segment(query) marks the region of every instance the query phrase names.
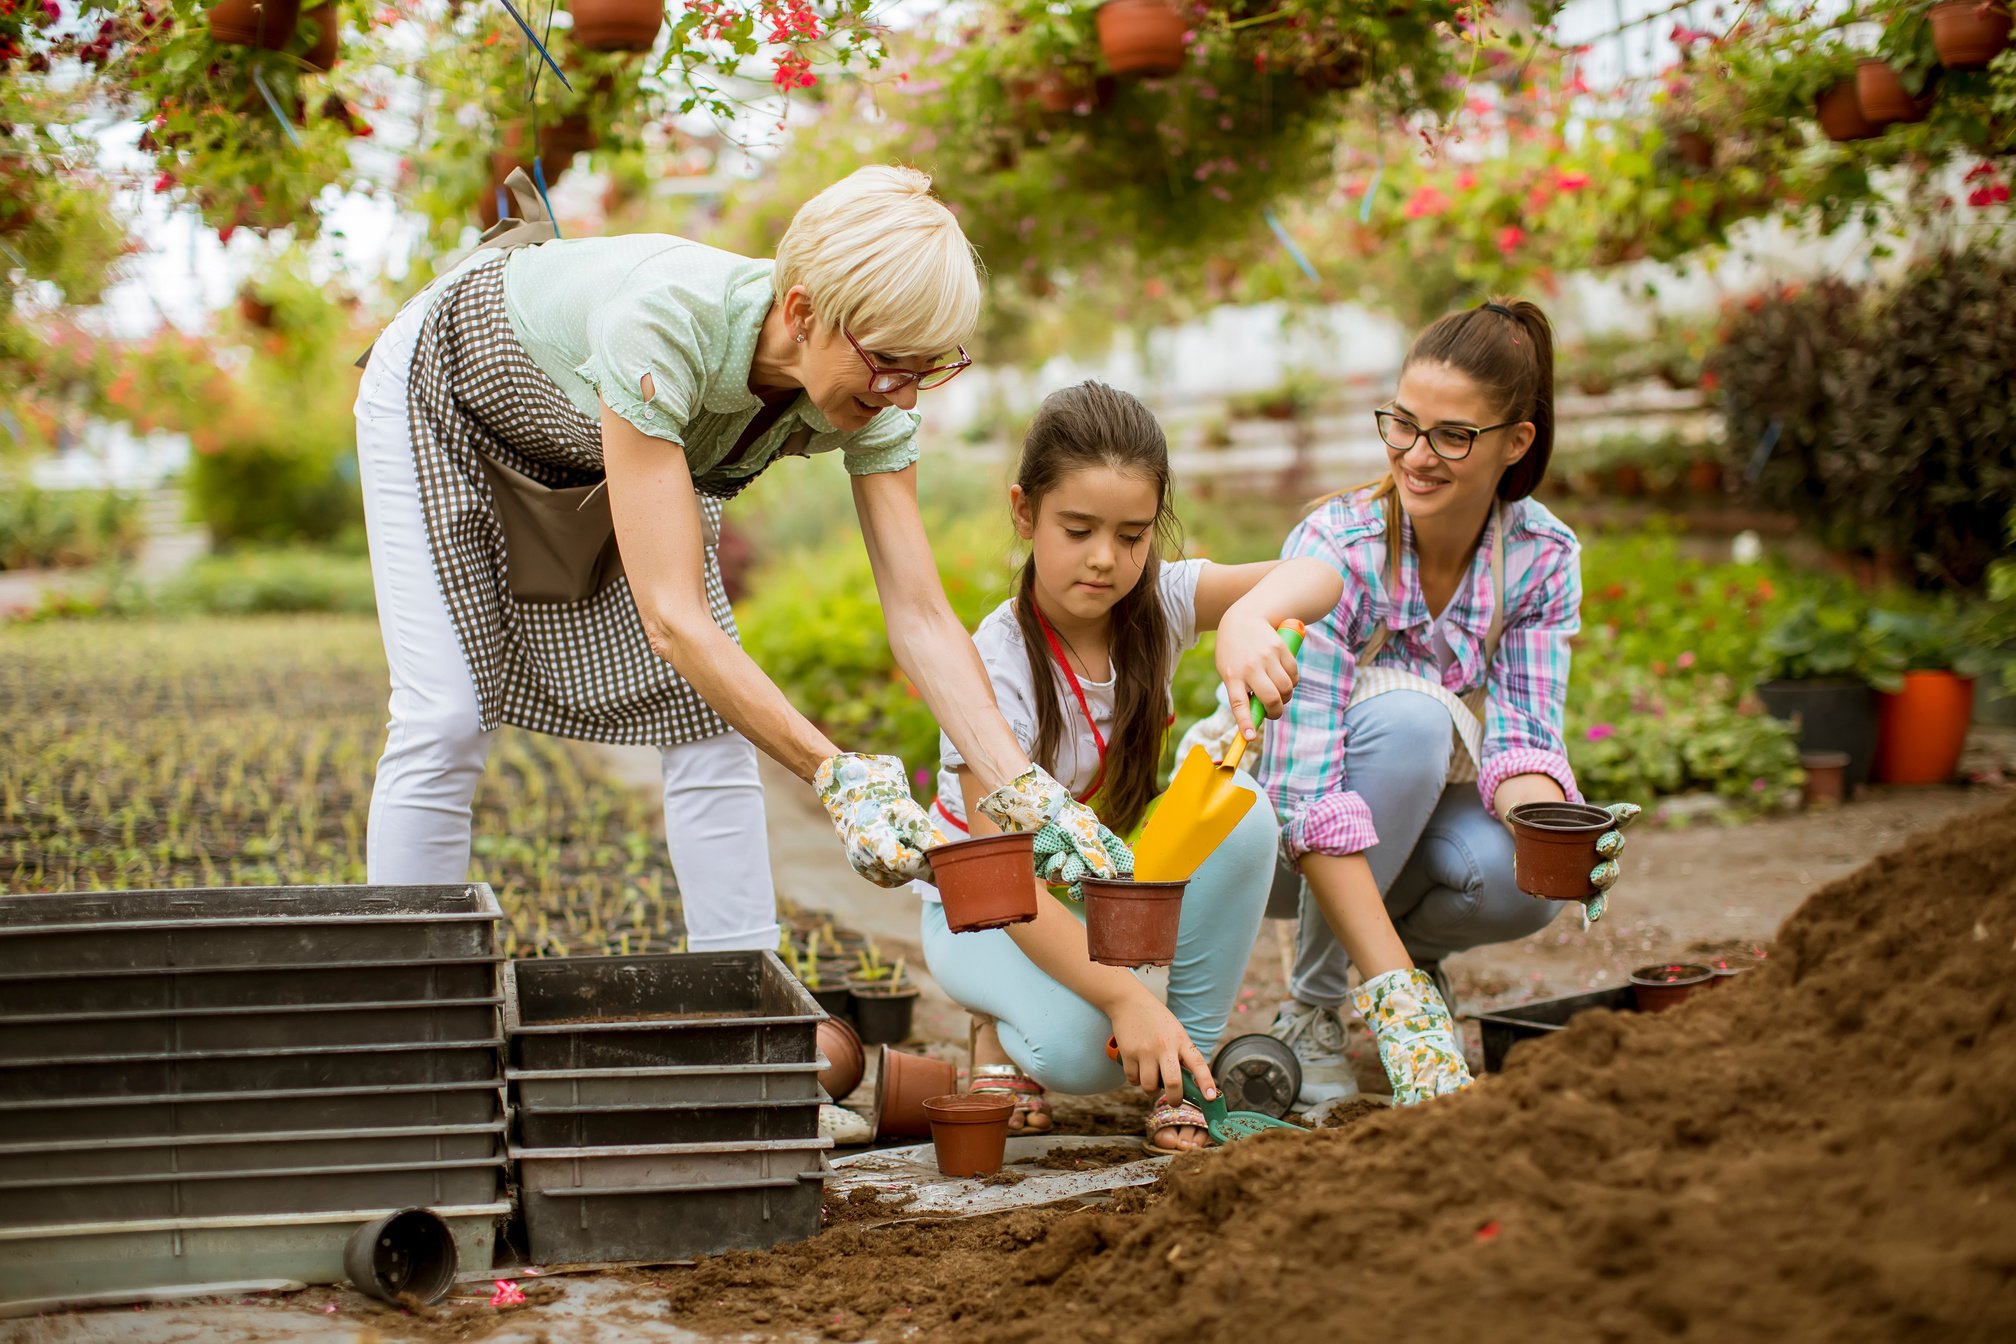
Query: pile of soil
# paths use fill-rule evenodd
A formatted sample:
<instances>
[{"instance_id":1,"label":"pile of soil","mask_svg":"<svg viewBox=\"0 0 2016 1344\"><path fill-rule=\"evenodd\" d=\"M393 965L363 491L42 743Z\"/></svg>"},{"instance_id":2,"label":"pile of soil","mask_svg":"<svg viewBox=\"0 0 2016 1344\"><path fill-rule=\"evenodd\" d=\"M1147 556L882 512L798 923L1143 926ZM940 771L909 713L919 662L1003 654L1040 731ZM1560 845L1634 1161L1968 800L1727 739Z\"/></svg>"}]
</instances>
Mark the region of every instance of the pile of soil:
<instances>
[{"instance_id":1,"label":"pile of soil","mask_svg":"<svg viewBox=\"0 0 2016 1344\"><path fill-rule=\"evenodd\" d=\"M1969 1341L2016 1338L2016 917L2016 803L1970 815L1816 892L1788 922L1764 965L1663 1015L1588 1013L1553 1038L1520 1047L1505 1072L1456 1097L1310 1134L1273 1133L1174 1161L1160 1185L1095 1211L1030 1210L951 1224L839 1229L777 1252L716 1257L671 1278L671 1319L693 1330L746 1331L752 1320L840 1339L941 1337L955 1327L962 1341L1336 1339L1343 1333L1442 1339L1639 1340L1643 1338Z\"/></svg>"}]
</instances>

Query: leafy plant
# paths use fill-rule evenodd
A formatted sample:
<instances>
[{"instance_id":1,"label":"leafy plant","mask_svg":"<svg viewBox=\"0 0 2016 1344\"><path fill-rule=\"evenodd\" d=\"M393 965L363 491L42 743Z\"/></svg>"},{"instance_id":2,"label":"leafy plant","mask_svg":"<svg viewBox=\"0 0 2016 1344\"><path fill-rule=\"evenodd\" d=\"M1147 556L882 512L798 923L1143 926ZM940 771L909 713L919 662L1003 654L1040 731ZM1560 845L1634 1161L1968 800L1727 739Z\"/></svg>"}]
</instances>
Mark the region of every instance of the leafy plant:
<instances>
[{"instance_id":1,"label":"leafy plant","mask_svg":"<svg viewBox=\"0 0 2016 1344\"><path fill-rule=\"evenodd\" d=\"M1905 657L1883 622L1876 619L1876 613L1857 606L1830 604L1810 599L1800 603L1780 621L1765 632L1758 649L1758 679L1798 681L1851 678L1890 692L1901 688Z\"/></svg>"},{"instance_id":2,"label":"leafy plant","mask_svg":"<svg viewBox=\"0 0 2016 1344\"><path fill-rule=\"evenodd\" d=\"M900 956L893 964L883 961L878 948L871 940L859 954L857 970L852 975L852 981L894 991L903 987L906 958Z\"/></svg>"}]
</instances>

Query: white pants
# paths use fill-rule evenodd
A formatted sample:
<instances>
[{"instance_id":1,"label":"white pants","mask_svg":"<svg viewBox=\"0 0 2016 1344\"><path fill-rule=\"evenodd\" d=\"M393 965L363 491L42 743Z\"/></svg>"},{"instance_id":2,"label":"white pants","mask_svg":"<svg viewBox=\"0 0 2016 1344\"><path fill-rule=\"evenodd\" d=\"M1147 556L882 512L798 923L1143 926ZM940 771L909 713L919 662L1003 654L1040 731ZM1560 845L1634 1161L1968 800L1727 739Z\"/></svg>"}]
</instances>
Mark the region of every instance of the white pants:
<instances>
[{"instance_id":1,"label":"white pants","mask_svg":"<svg viewBox=\"0 0 2016 1344\"><path fill-rule=\"evenodd\" d=\"M477 693L437 581L420 501L406 406L408 367L431 294L409 302L375 345L356 402L358 462L379 618L391 679L387 743L375 779L366 838L368 881L374 884L452 884L466 880L470 860L473 799L495 732L480 730ZM774 949L779 935L756 750L734 731L698 742L662 747L664 815L668 847L692 950Z\"/></svg>"}]
</instances>

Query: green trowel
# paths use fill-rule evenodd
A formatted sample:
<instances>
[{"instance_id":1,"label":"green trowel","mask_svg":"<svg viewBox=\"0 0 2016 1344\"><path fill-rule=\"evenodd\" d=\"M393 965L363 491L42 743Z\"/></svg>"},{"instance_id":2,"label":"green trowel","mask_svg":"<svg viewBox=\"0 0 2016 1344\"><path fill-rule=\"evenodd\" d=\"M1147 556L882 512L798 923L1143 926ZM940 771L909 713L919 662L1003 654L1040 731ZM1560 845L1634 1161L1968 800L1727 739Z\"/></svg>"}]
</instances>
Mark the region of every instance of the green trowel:
<instances>
[{"instance_id":1,"label":"green trowel","mask_svg":"<svg viewBox=\"0 0 2016 1344\"><path fill-rule=\"evenodd\" d=\"M1183 1093L1186 1100L1199 1108L1206 1118L1208 1134L1213 1141L1221 1145L1271 1129L1283 1129L1306 1132L1302 1127L1253 1111L1234 1111L1229 1109L1222 1093L1215 1099L1206 1100L1192 1075L1185 1069Z\"/></svg>"}]
</instances>

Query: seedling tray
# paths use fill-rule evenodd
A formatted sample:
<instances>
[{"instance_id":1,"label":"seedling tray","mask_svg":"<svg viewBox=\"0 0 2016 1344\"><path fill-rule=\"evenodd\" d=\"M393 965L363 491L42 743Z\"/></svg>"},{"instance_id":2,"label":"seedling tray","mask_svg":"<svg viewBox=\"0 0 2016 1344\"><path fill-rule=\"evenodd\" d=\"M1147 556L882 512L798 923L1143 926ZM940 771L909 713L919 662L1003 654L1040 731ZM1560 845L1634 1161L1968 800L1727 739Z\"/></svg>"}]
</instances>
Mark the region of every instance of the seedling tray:
<instances>
[{"instance_id":1,"label":"seedling tray","mask_svg":"<svg viewBox=\"0 0 2016 1344\"><path fill-rule=\"evenodd\" d=\"M526 1109L568 1109L587 1106L673 1106L692 1103L768 1102L781 1104L826 1100L817 1078L830 1062L821 1054L808 1063L775 1065L681 1066L646 1068L506 1071L515 1102Z\"/></svg>"},{"instance_id":2,"label":"seedling tray","mask_svg":"<svg viewBox=\"0 0 2016 1344\"><path fill-rule=\"evenodd\" d=\"M0 1103L53 1103L105 1098L427 1085L473 1084L497 1077L501 1041L492 1038L458 1043L414 1042L158 1055L121 1055L83 1059L0 1062Z\"/></svg>"},{"instance_id":3,"label":"seedling tray","mask_svg":"<svg viewBox=\"0 0 2016 1344\"><path fill-rule=\"evenodd\" d=\"M366 1002L319 1005L230 1007L51 1014L0 1019L0 1064L31 1060L46 1063L97 1057L199 1054L223 1050L493 1040L500 1032L497 1010L502 997L425 1002Z\"/></svg>"},{"instance_id":4,"label":"seedling tray","mask_svg":"<svg viewBox=\"0 0 2016 1344\"><path fill-rule=\"evenodd\" d=\"M472 1082L310 1090L96 1098L75 1102L0 1103L0 1144L79 1140L244 1134L253 1132L480 1125L501 1120L503 1079L496 1077Z\"/></svg>"},{"instance_id":5,"label":"seedling tray","mask_svg":"<svg viewBox=\"0 0 2016 1344\"><path fill-rule=\"evenodd\" d=\"M258 964L201 970L109 970L91 973L0 973L0 1024L17 1018L87 1013L154 1012L377 1002L437 1002L500 997L500 958L492 956L469 959L408 962L371 961L336 963L317 961L299 965Z\"/></svg>"},{"instance_id":6,"label":"seedling tray","mask_svg":"<svg viewBox=\"0 0 2016 1344\"><path fill-rule=\"evenodd\" d=\"M0 1146L0 1187L71 1179L82 1180L111 1177L158 1177L305 1168L377 1168L434 1162L475 1161L495 1157L501 1150L505 1125L500 1119L480 1125L263 1132L222 1135L43 1141Z\"/></svg>"},{"instance_id":7,"label":"seedling tray","mask_svg":"<svg viewBox=\"0 0 2016 1344\"><path fill-rule=\"evenodd\" d=\"M1529 1003L1493 1012L1468 1015L1480 1024L1486 1072L1499 1071L1512 1047L1521 1041L1543 1037L1560 1030L1577 1014L1593 1009L1635 1012L1635 1004L1630 986L1626 985L1585 994Z\"/></svg>"},{"instance_id":8,"label":"seedling tray","mask_svg":"<svg viewBox=\"0 0 2016 1344\"><path fill-rule=\"evenodd\" d=\"M807 1063L817 1060L816 1027L825 1015L774 954L766 951L581 958L515 962L506 968L507 1023L512 1066L530 1070Z\"/></svg>"},{"instance_id":9,"label":"seedling tray","mask_svg":"<svg viewBox=\"0 0 2016 1344\"><path fill-rule=\"evenodd\" d=\"M593 1106L551 1109L518 1108L515 1113L515 1138L528 1149L577 1148L638 1145L712 1144L811 1138L818 1134L818 1100L787 1105L759 1102L673 1106Z\"/></svg>"},{"instance_id":10,"label":"seedling tray","mask_svg":"<svg viewBox=\"0 0 2016 1344\"><path fill-rule=\"evenodd\" d=\"M158 1175L88 1177L44 1176L33 1180L0 1182L0 1228L199 1217L238 1217L362 1208L486 1204L496 1200L503 1156L475 1159L409 1162L368 1167L329 1165Z\"/></svg>"}]
</instances>

